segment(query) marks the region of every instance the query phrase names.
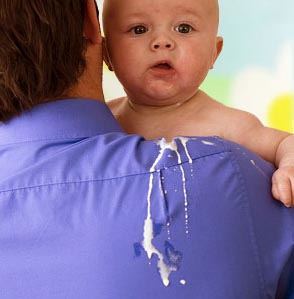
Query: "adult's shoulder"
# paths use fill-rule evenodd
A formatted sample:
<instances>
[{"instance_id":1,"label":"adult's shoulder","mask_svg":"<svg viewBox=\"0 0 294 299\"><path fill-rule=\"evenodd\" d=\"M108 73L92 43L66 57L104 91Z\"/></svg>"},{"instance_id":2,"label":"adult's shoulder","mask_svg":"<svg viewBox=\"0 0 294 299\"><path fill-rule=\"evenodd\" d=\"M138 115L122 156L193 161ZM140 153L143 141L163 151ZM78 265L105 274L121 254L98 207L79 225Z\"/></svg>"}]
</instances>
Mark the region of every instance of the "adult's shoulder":
<instances>
[{"instance_id":1,"label":"adult's shoulder","mask_svg":"<svg viewBox=\"0 0 294 299\"><path fill-rule=\"evenodd\" d=\"M226 145L230 148L232 164L236 170L236 174L239 178L240 184L240 192L244 192L244 209L248 215L248 223L254 248L256 261L260 268L261 278L263 279L265 291L269 293L273 291L274 287L277 287L279 293L285 294L289 291L291 276L290 272L294 273L294 209L288 209L281 203L276 201L273 197L271 191L271 180L275 167L271 164L245 148L227 140Z\"/></svg>"}]
</instances>

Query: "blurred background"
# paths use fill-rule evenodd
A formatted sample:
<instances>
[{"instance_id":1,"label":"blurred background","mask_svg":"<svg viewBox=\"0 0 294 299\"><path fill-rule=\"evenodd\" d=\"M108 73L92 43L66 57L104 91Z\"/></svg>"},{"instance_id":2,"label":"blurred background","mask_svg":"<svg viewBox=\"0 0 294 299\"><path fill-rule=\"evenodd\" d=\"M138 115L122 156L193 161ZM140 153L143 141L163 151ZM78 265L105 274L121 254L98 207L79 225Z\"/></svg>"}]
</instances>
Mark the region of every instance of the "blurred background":
<instances>
[{"instance_id":1,"label":"blurred background","mask_svg":"<svg viewBox=\"0 0 294 299\"><path fill-rule=\"evenodd\" d=\"M224 37L224 49L214 68L201 87L205 91L220 102L255 114L265 125L294 133L294 20L293 16L294 0L257 0L220 0L220 7L221 13L219 34ZM105 67L104 82L105 97L108 100L125 95L124 91L114 74ZM96 0L101 11L103 0Z\"/></svg>"}]
</instances>

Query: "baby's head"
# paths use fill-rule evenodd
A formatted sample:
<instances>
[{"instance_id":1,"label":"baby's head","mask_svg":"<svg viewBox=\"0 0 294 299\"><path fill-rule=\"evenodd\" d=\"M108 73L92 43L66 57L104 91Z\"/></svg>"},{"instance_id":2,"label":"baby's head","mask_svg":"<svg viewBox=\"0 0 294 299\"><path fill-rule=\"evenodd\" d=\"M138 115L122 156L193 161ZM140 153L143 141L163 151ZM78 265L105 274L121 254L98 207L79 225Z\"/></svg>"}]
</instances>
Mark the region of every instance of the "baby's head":
<instances>
[{"instance_id":1,"label":"baby's head","mask_svg":"<svg viewBox=\"0 0 294 299\"><path fill-rule=\"evenodd\" d=\"M114 70L118 78L122 84L130 100L138 104L157 106L169 105L188 100L195 94L220 53L222 48L222 38L217 36L219 16L217 0L116 0L104 0L103 22L107 52L106 57L107 63L110 69Z\"/></svg>"}]
</instances>

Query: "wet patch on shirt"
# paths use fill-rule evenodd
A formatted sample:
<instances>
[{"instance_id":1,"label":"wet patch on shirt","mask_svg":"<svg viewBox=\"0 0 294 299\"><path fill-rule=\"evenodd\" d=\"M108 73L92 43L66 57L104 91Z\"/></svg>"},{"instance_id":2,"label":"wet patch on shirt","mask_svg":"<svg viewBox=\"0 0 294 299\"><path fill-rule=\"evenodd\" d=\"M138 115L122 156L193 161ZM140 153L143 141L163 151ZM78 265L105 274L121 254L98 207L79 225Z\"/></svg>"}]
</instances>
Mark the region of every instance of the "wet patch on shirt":
<instances>
[{"instance_id":1,"label":"wet patch on shirt","mask_svg":"<svg viewBox=\"0 0 294 299\"><path fill-rule=\"evenodd\" d=\"M160 148L159 153L155 161L150 170L150 175L147 199L147 215L144 224L143 240L139 243L134 244L135 255L138 257L142 255L142 250L144 250L150 262L153 257L157 257L157 268L164 286L169 286L171 273L179 270L184 255L179 251L176 250L170 241L170 228L171 224L169 219L167 224L163 225L154 223L151 211L151 202L154 185L154 175L157 171L156 168L167 150L170 155L175 153L178 161L179 167L175 167L177 173L180 169L182 180L182 186L181 190L176 191L182 199L185 216L184 221L186 235L189 235L189 200L186 185L186 175L182 163L182 158L178 148L178 142L184 149L184 154L188 159L190 165L192 165L192 159L189 153L187 145L190 139L186 138L180 137L168 142L164 139L159 140L157 144L158 144ZM167 228L169 241L165 241L164 246L164 254L153 244L153 239L161 233L165 225ZM160 192L162 198L167 192ZM191 176L193 171L191 169Z\"/></svg>"}]
</instances>

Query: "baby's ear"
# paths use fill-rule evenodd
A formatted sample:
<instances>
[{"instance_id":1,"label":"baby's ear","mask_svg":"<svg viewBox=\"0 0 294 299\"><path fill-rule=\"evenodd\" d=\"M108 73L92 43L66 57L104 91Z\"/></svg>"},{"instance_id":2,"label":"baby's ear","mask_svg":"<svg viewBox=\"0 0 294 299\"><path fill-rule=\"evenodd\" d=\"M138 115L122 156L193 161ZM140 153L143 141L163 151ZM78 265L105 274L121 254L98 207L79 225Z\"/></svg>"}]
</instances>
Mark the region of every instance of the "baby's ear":
<instances>
[{"instance_id":1,"label":"baby's ear","mask_svg":"<svg viewBox=\"0 0 294 299\"><path fill-rule=\"evenodd\" d=\"M103 50L103 59L107 66L110 71L113 71L109 54L108 49L106 43L105 38L104 36L102 40Z\"/></svg>"},{"instance_id":2,"label":"baby's ear","mask_svg":"<svg viewBox=\"0 0 294 299\"><path fill-rule=\"evenodd\" d=\"M222 51L223 47L223 38L221 36L217 36L216 39L214 55L212 59L213 59L211 67L211 69L213 68L214 64Z\"/></svg>"}]
</instances>

